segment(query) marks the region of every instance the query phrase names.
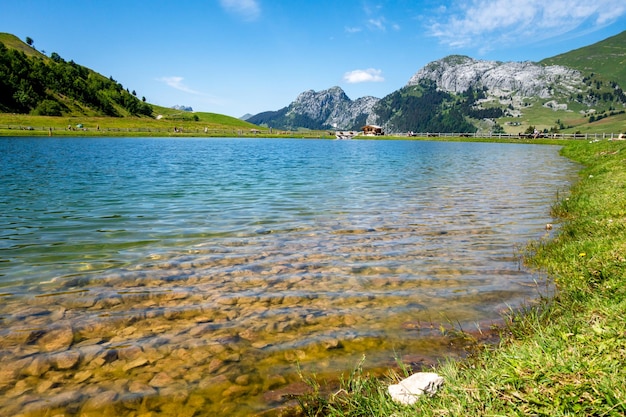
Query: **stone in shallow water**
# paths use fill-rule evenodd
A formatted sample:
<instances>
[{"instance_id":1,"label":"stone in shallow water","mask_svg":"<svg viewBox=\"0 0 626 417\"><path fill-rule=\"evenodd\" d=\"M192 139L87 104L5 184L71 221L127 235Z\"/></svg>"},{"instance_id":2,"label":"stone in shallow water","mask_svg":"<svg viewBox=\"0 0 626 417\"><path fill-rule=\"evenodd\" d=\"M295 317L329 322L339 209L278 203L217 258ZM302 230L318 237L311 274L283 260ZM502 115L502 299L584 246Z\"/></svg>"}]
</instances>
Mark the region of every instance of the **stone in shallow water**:
<instances>
[{"instance_id":1,"label":"stone in shallow water","mask_svg":"<svg viewBox=\"0 0 626 417\"><path fill-rule=\"evenodd\" d=\"M401 381L397 384L391 385L388 387L388 391L394 401L407 405L414 404L421 395L425 394L430 395L434 395L444 382L444 379L435 373L423 372L419 372Z\"/></svg>"},{"instance_id":2,"label":"stone in shallow water","mask_svg":"<svg viewBox=\"0 0 626 417\"><path fill-rule=\"evenodd\" d=\"M250 388L245 386L237 385L232 385L222 392L222 396L224 399L223 401L231 400L245 395L250 391Z\"/></svg>"},{"instance_id":3,"label":"stone in shallow water","mask_svg":"<svg viewBox=\"0 0 626 417\"><path fill-rule=\"evenodd\" d=\"M46 357L41 355L33 357L33 358L29 365L23 368L22 373L26 375L32 376L39 377L48 371L51 367L50 363ZM2 375L0 372L0 376Z\"/></svg>"},{"instance_id":4,"label":"stone in shallow water","mask_svg":"<svg viewBox=\"0 0 626 417\"><path fill-rule=\"evenodd\" d=\"M160 372L154 376L150 381L149 384L153 387L161 388L164 387L171 385L174 381L174 380L168 373L164 372Z\"/></svg>"},{"instance_id":5,"label":"stone in shallow water","mask_svg":"<svg viewBox=\"0 0 626 417\"><path fill-rule=\"evenodd\" d=\"M93 372L89 370L84 370L75 373L73 378L75 382L80 383L81 383L87 380L93 376Z\"/></svg>"},{"instance_id":6,"label":"stone in shallow water","mask_svg":"<svg viewBox=\"0 0 626 417\"><path fill-rule=\"evenodd\" d=\"M112 390L108 390L96 394L87 399L83 407L83 411L91 410L95 411L97 410L101 410L105 407L114 403L118 396L118 394Z\"/></svg>"},{"instance_id":7,"label":"stone in shallow water","mask_svg":"<svg viewBox=\"0 0 626 417\"><path fill-rule=\"evenodd\" d=\"M127 372L132 369L143 366L147 364L148 364L148 360L145 358L139 358L124 365L123 369L126 373Z\"/></svg>"},{"instance_id":8,"label":"stone in shallow water","mask_svg":"<svg viewBox=\"0 0 626 417\"><path fill-rule=\"evenodd\" d=\"M81 355L79 351L71 350L56 354L51 358L57 370L65 370L74 368L79 362L81 358Z\"/></svg>"},{"instance_id":9,"label":"stone in shallow water","mask_svg":"<svg viewBox=\"0 0 626 417\"><path fill-rule=\"evenodd\" d=\"M67 350L73 342L74 335L72 327L68 324L65 324L49 330L37 341L42 351L49 352Z\"/></svg>"}]
</instances>

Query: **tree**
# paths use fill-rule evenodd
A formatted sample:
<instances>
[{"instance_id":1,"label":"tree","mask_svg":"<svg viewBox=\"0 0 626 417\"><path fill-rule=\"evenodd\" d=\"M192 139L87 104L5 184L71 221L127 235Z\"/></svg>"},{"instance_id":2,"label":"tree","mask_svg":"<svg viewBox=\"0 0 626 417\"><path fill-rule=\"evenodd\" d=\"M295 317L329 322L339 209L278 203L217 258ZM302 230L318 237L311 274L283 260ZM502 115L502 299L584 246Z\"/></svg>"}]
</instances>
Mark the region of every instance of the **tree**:
<instances>
[{"instance_id":1,"label":"tree","mask_svg":"<svg viewBox=\"0 0 626 417\"><path fill-rule=\"evenodd\" d=\"M52 60L53 61L57 63L63 63L65 62L58 53L54 52L52 52L50 57Z\"/></svg>"},{"instance_id":2,"label":"tree","mask_svg":"<svg viewBox=\"0 0 626 417\"><path fill-rule=\"evenodd\" d=\"M33 47L32 46L34 42L35 41L31 38L27 36L26 38L26 42L29 46Z\"/></svg>"}]
</instances>

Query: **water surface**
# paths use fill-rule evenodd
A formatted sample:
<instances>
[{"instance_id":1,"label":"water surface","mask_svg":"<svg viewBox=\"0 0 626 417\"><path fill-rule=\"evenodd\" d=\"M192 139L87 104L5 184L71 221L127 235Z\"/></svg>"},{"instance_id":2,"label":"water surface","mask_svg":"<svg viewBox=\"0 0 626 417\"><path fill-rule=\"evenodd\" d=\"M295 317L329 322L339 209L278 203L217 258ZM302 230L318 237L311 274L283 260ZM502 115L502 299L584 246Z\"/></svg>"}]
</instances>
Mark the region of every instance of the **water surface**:
<instances>
[{"instance_id":1,"label":"water surface","mask_svg":"<svg viewBox=\"0 0 626 417\"><path fill-rule=\"evenodd\" d=\"M385 368L398 356L414 362L456 354L440 336L439 327L474 328L496 322L503 312L537 296L540 277L522 267L518 256L526 241L545 237L551 203L568 187L576 168L552 146L406 141L349 141L249 139L58 139L0 138L0 358L7 366L0 377L0 415L25 410L35 415L56 412L106 415L223 413L245 415L282 404L280 393L297 384L297 364L324 376L348 372L365 355L368 368Z\"/></svg>"}]
</instances>

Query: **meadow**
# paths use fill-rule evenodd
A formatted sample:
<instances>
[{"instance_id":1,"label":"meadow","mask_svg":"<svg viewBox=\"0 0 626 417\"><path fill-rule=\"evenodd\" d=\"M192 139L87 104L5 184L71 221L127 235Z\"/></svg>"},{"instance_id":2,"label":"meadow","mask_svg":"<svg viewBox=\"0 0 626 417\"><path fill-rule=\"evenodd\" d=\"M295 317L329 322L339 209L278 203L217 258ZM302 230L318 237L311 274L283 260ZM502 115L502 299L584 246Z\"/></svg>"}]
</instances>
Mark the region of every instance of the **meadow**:
<instances>
[{"instance_id":1,"label":"meadow","mask_svg":"<svg viewBox=\"0 0 626 417\"><path fill-rule=\"evenodd\" d=\"M220 114L200 112L186 112L173 109L154 106L155 117L125 117L71 116L63 117L26 115L22 114L0 113L0 136L43 136L126 137L289 137L334 138L334 132L305 130L293 131L274 130L270 128L258 126L236 118Z\"/></svg>"},{"instance_id":2,"label":"meadow","mask_svg":"<svg viewBox=\"0 0 626 417\"><path fill-rule=\"evenodd\" d=\"M143 117L123 117L71 116L61 117L0 113L0 136L69 136L102 137L106 136L167 137L262 137L335 138L335 131L300 129L296 131L287 131L269 128L252 124L240 119L220 114L201 112L188 112L162 107L154 106L155 118ZM600 119L592 123L588 123L588 118L577 113L553 112L546 113L545 109L540 109L535 106L527 108L524 118L503 118L499 121L507 134L516 135L531 126L548 131L556 125L558 120L568 127L559 131L565 135L578 134L612 136L616 137L621 133L625 133L626 113ZM392 135L373 137L375 139L407 139L405 134L397 136ZM475 140L483 141L492 139L488 133L482 133L482 137ZM502 137L494 141L508 141ZM505 123L522 123L514 126ZM520 142L517 137L510 142ZM457 140L456 136L445 139ZM424 137L418 137L415 139L431 139Z\"/></svg>"}]
</instances>

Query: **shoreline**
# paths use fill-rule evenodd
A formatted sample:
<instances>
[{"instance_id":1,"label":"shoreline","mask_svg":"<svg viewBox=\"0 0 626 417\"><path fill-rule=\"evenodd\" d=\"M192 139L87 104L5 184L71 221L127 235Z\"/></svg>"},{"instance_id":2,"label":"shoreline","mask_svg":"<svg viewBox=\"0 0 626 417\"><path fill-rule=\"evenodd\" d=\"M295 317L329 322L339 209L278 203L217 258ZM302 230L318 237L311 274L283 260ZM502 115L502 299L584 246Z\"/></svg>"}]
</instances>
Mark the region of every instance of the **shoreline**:
<instances>
[{"instance_id":1,"label":"shoreline","mask_svg":"<svg viewBox=\"0 0 626 417\"><path fill-rule=\"evenodd\" d=\"M182 132L156 131L152 132L130 131L123 129L118 129L107 131L103 130L99 132L87 131L74 131L61 130L53 131L52 137L48 135L47 131L9 130L0 128L0 138L16 137L46 139L75 138L93 139L106 138L145 138L214 139L224 138L241 139L287 139L300 140L305 139L336 140L335 136L318 131L310 132L289 132L273 134L257 133L242 133L236 130L220 130L214 133L192 132ZM397 136L389 135L385 136L358 137L349 141L393 141L397 140L414 141L455 142L486 143L529 144L562 146L571 141L587 141L586 139L540 138L536 139L522 138L470 137L452 136L448 137L420 136Z\"/></svg>"},{"instance_id":2,"label":"shoreline","mask_svg":"<svg viewBox=\"0 0 626 417\"><path fill-rule=\"evenodd\" d=\"M399 373L391 371L386 379L374 379L357 367L351 377L341 388L342 396L323 397L315 392L317 381L310 382L313 393L304 395L299 403L306 414L316 409L328 416L361 415L368 409L369 414L402 416L479 415L622 415L626 412L626 394L622 384L626 377L626 335L623 330L623 323L626 318L626 291L623 274L626 267L626 196L624 162L626 143L609 141L568 143L560 153L581 165L578 182L573 184L565 198L557 198L551 211L564 222L557 235L549 240L528 242L525 259L529 266L545 271L558 287L556 294L518 312L513 311L505 317L507 325L500 329L502 338L496 346L476 344L472 355L461 361L444 361L431 369L445 378L443 388L432 397L421 397L414 405L404 406L393 403L387 394L387 386L398 382L410 373L407 368Z\"/></svg>"}]
</instances>

